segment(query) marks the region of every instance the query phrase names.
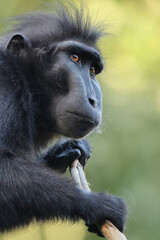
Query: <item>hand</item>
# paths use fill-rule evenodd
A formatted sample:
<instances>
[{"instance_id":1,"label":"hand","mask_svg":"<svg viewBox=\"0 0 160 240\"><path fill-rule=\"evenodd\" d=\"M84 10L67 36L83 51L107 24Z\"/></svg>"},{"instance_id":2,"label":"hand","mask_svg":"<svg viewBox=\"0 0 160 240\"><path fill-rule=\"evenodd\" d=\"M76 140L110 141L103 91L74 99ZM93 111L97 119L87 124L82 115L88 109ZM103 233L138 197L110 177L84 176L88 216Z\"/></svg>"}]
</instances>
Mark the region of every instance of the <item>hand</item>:
<instances>
[{"instance_id":1,"label":"hand","mask_svg":"<svg viewBox=\"0 0 160 240\"><path fill-rule=\"evenodd\" d=\"M70 167L71 163L77 159L78 159L82 166L85 167L86 164L91 155L91 147L87 140L83 139L81 140L68 140L61 142L59 142L54 146L50 149L44 157L44 159L46 163L46 165L54 169L64 173L68 167L69 165Z\"/></svg>"},{"instance_id":2,"label":"hand","mask_svg":"<svg viewBox=\"0 0 160 240\"><path fill-rule=\"evenodd\" d=\"M86 223L87 228L88 226L88 231L96 234L101 237L104 237L100 231L98 226L102 226L105 222L105 220L109 220L111 222L115 225L115 227L119 229L119 231L123 232L126 216L127 211L125 202L122 198L116 197L108 194L100 193L96 193L98 194L94 194L97 199L96 201L97 203L97 207L95 207L95 211L93 212L92 213L92 218L95 217L95 221L94 219L89 220L91 221L90 223Z\"/></svg>"}]
</instances>

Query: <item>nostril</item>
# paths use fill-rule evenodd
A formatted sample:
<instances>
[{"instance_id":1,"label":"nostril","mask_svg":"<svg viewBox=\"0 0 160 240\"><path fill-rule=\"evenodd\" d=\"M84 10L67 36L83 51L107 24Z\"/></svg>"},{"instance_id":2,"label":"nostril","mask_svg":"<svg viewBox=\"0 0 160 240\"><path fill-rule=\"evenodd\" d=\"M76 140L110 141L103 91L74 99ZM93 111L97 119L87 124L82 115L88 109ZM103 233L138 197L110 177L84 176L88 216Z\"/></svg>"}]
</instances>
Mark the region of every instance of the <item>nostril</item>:
<instances>
[{"instance_id":1,"label":"nostril","mask_svg":"<svg viewBox=\"0 0 160 240\"><path fill-rule=\"evenodd\" d=\"M89 101L92 106L95 107L96 103L96 101L94 99L90 98L89 97Z\"/></svg>"}]
</instances>

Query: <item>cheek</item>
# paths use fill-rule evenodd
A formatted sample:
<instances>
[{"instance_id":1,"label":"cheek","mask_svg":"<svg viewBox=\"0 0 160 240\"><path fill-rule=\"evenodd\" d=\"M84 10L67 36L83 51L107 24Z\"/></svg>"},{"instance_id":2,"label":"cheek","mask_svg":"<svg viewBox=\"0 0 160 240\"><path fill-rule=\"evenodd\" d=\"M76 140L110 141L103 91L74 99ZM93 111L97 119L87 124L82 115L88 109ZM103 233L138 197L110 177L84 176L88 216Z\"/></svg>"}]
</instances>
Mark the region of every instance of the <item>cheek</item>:
<instances>
[{"instance_id":1,"label":"cheek","mask_svg":"<svg viewBox=\"0 0 160 240\"><path fill-rule=\"evenodd\" d=\"M70 72L69 74L68 68L67 68L65 63L63 64L58 61L52 66L50 66L50 68L46 71L44 76L44 80L54 91L58 90L58 93L64 92L68 92L69 86L69 81L68 81L70 77Z\"/></svg>"},{"instance_id":2,"label":"cheek","mask_svg":"<svg viewBox=\"0 0 160 240\"><path fill-rule=\"evenodd\" d=\"M68 72L62 69L57 75L56 82L55 80L56 84L56 88L58 88L58 90L63 91L67 93L69 90L69 85L67 79L68 81Z\"/></svg>"}]
</instances>

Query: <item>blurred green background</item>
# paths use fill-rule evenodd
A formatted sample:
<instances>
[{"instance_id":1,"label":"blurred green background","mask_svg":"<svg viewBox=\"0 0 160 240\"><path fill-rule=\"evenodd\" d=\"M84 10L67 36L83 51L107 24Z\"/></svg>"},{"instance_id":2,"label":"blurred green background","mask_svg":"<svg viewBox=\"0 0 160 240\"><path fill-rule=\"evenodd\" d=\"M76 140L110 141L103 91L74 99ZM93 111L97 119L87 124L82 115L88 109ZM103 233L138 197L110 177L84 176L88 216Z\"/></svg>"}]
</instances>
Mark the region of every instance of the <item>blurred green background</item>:
<instances>
[{"instance_id":1,"label":"blurred green background","mask_svg":"<svg viewBox=\"0 0 160 240\"><path fill-rule=\"evenodd\" d=\"M91 184L93 191L108 191L114 194L122 196L127 200L129 208L129 213L126 230L126 235L129 240L142 240L159 239L160 235L160 141L160 0L93 0L85 1L90 11L96 15L97 21L104 21L106 25L108 22L107 30L111 35L102 39L99 44L100 49L103 54L106 65L104 72L98 78L103 90L103 122L100 133L96 133L89 137L93 147L93 155L86 170L87 177ZM99 239L98 237L87 232L83 222L73 225L59 223L57 224L33 224L28 228L23 229L6 234L0 236L1 240L11 239L14 240L49 240L53 239L64 240L80 240ZM44 8L46 6L50 8L48 4L54 1L24 0L0 0L0 10L1 32L7 24L3 22L5 18L22 13Z\"/></svg>"}]
</instances>

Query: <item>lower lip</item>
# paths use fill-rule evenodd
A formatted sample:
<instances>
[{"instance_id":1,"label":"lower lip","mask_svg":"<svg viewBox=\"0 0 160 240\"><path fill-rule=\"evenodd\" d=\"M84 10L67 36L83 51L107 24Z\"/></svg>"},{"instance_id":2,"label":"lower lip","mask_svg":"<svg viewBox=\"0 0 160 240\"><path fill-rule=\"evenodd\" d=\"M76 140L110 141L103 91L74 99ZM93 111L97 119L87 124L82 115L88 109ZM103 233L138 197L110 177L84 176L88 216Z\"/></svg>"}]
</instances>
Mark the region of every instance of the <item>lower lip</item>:
<instances>
[{"instance_id":1,"label":"lower lip","mask_svg":"<svg viewBox=\"0 0 160 240\"><path fill-rule=\"evenodd\" d=\"M85 117L75 113L69 112L68 111L69 114L77 118L78 120L89 123L93 125L97 125L97 122L96 121L92 121L91 119Z\"/></svg>"}]
</instances>

